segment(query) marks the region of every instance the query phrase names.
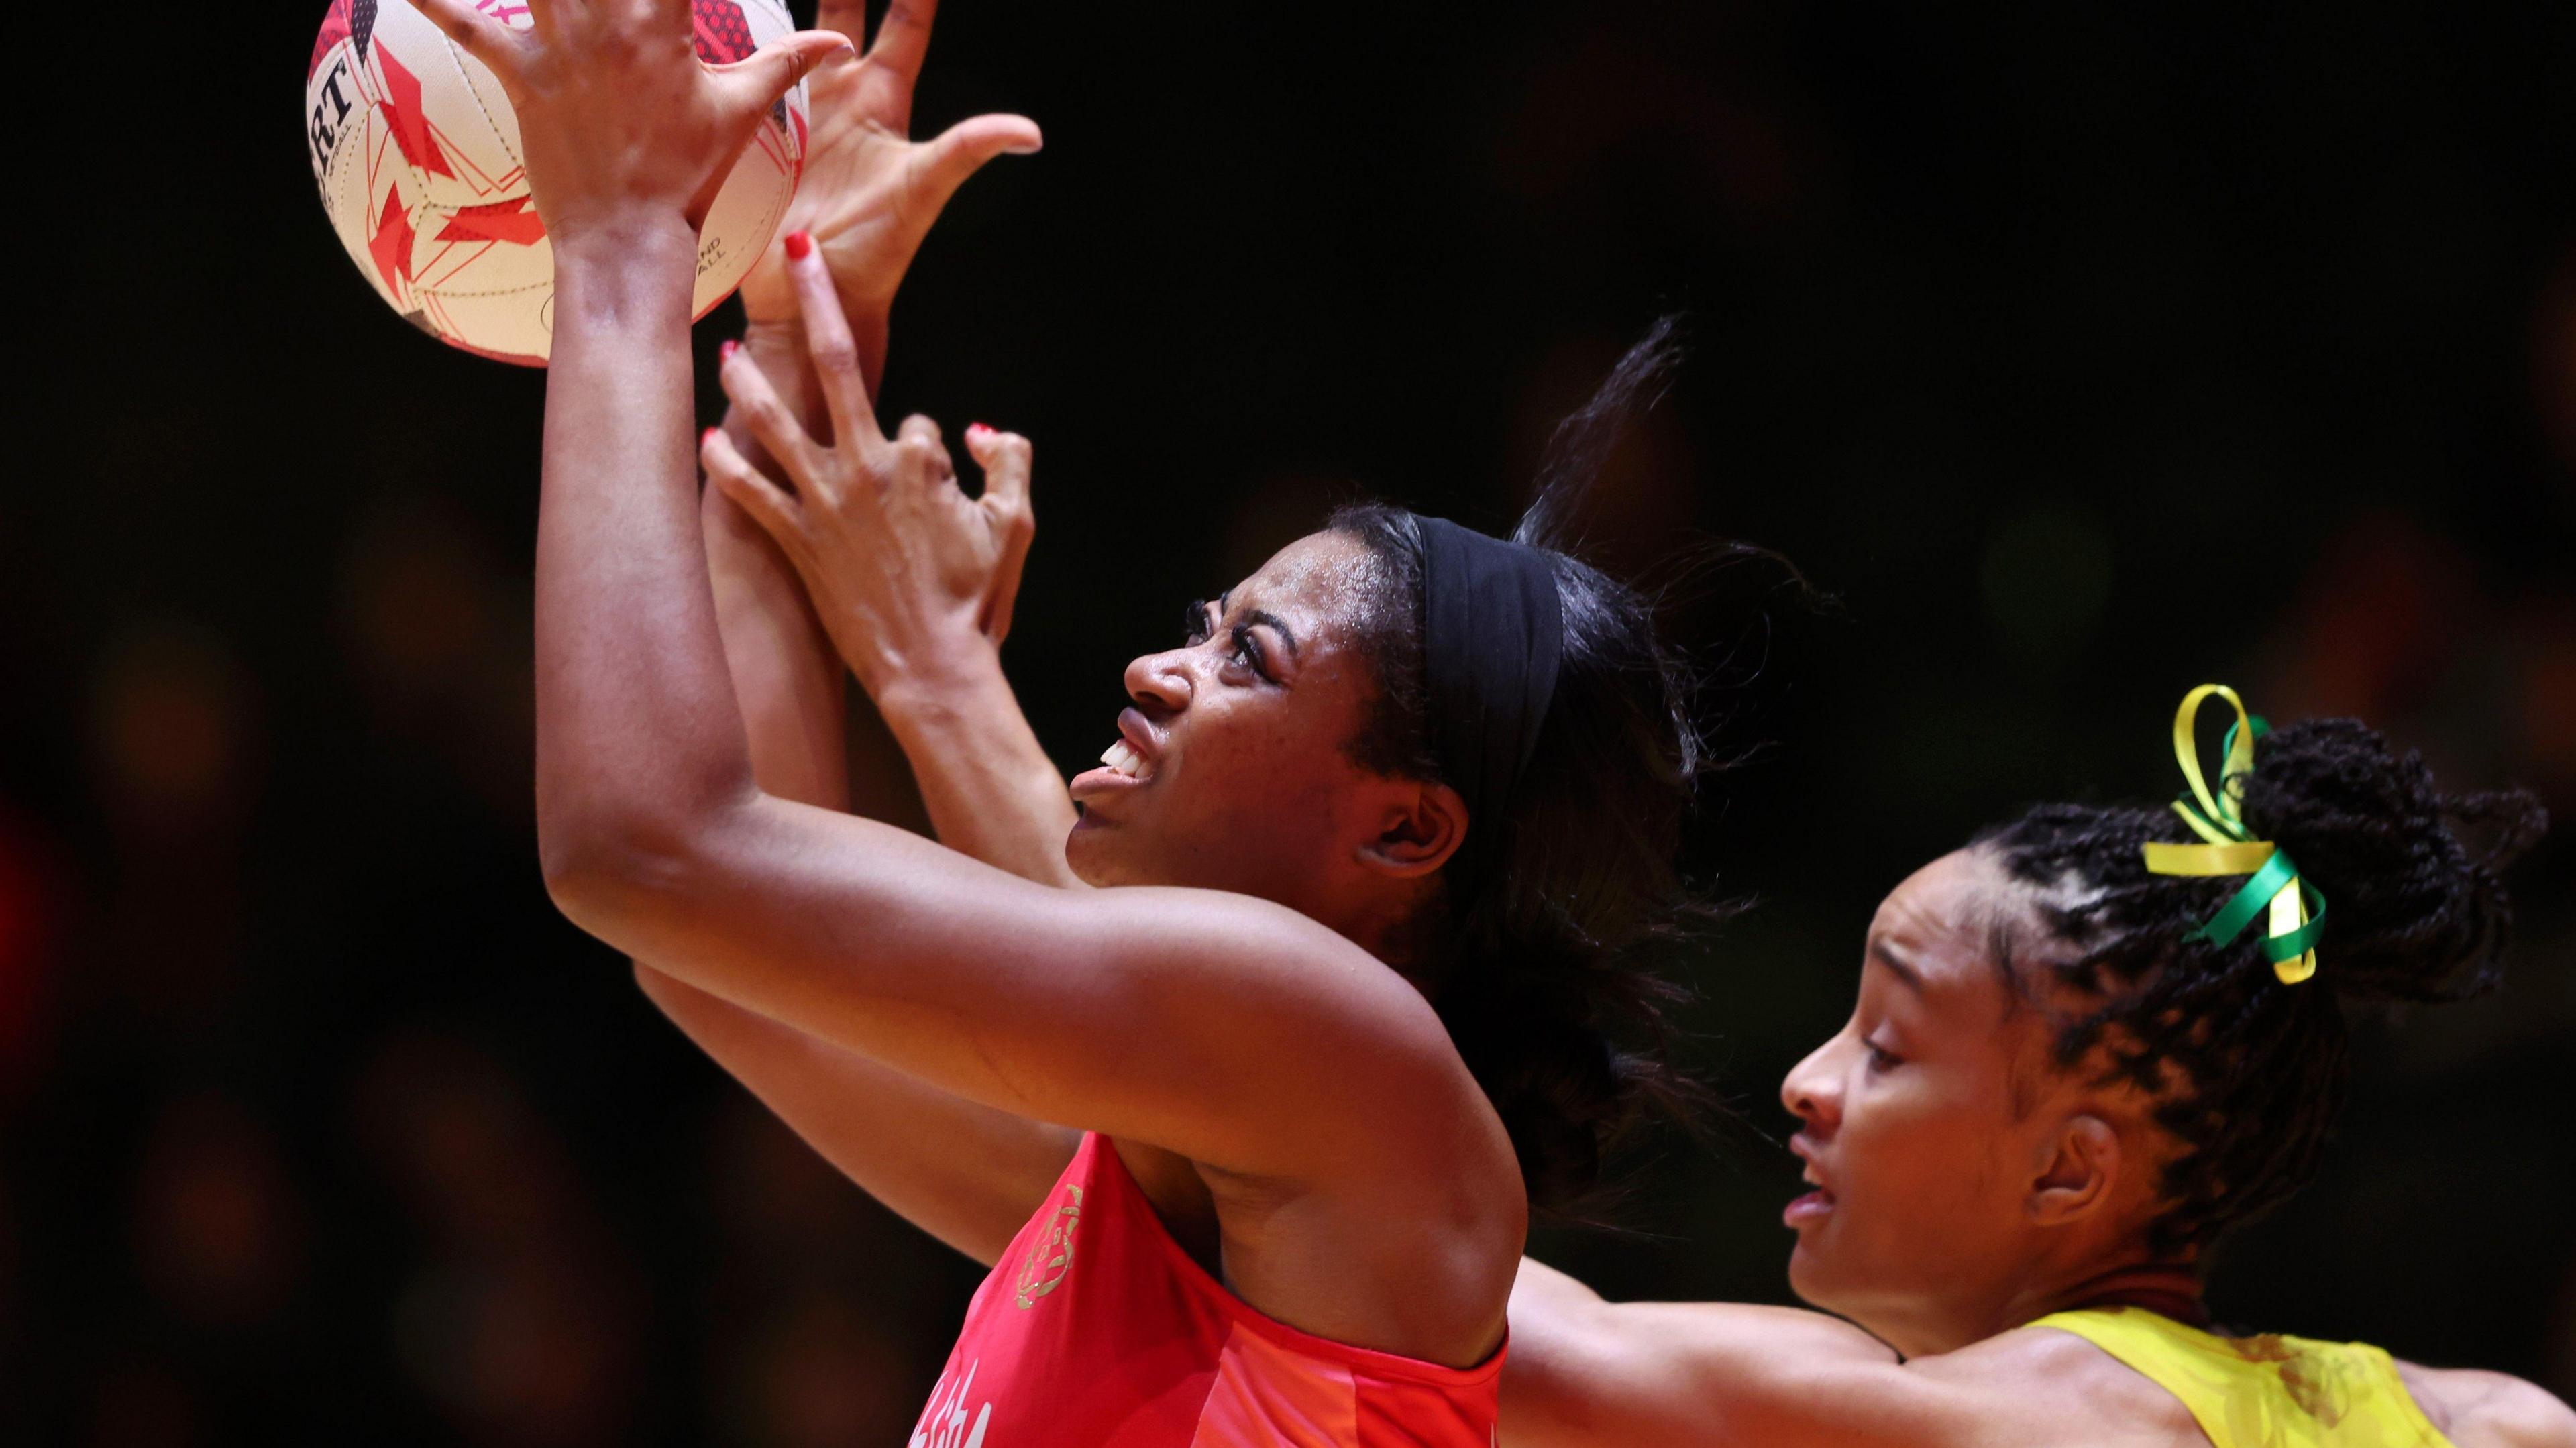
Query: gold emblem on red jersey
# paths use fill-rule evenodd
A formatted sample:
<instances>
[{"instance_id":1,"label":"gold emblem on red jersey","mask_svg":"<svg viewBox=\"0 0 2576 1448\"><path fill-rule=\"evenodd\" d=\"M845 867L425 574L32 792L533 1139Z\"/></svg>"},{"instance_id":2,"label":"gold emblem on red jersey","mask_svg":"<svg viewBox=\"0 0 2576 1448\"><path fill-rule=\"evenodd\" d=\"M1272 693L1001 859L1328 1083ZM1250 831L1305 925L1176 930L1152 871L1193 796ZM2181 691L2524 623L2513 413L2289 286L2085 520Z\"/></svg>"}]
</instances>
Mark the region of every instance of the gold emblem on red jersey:
<instances>
[{"instance_id":1,"label":"gold emblem on red jersey","mask_svg":"<svg viewBox=\"0 0 2576 1448\"><path fill-rule=\"evenodd\" d=\"M1049 1214L1040 1231L1023 1256L1014 1280L1015 1302L1022 1309L1034 1308L1036 1301L1054 1290L1068 1276L1074 1257L1076 1236L1082 1204L1083 1188L1078 1186L1067 1186L1068 1200Z\"/></svg>"}]
</instances>

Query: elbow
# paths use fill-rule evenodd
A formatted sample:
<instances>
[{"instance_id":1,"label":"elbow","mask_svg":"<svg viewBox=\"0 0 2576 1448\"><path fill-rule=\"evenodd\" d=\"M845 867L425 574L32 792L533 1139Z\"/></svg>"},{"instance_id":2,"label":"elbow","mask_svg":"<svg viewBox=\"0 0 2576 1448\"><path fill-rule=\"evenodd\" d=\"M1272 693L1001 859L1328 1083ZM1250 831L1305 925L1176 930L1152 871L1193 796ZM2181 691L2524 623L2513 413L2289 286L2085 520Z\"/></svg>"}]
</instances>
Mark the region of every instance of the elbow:
<instances>
[{"instance_id":1,"label":"elbow","mask_svg":"<svg viewBox=\"0 0 2576 1448\"><path fill-rule=\"evenodd\" d=\"M656 917L686 900L688 881L703 874L698 862L707 854L707 837L718 823L711 812L679 813L540 808L538 833L541 869L549 898L565 917L590 935L631 952L641 948Z\"/></svg>"}]
</instances>

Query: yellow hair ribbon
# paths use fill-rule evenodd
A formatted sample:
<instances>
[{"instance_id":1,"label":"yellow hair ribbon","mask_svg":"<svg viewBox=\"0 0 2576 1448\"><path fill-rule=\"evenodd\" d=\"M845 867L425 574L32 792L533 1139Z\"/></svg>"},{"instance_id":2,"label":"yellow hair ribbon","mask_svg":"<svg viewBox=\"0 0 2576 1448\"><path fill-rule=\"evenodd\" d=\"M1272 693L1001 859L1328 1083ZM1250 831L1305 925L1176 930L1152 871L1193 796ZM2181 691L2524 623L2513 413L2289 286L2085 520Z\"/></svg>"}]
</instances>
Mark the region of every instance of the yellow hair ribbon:
<instances>
[{"instance_id":1,"label":"yellow hair ribbon","mask_svg":"<svg viewBox=\"0 0 2576 1448\"><path fill-rule=\"evenodd\" d=\"M2225 685L2205 684L2185 695L2174 722L2174 746L2191 795L2175 800L2173 811L2207 844L2148 843L2144 847L2146 867L2151 873L2180 876L2250 875L2246 885L2195 936L2219 947L2229 944L2261 913L2269 916L2263 947L2279 979L2291 985L2309 979L2317 969L2313 945L2320 933L2326 905L2273 842L2250 840L2240 812L2245 778L2252 771L2254 741L2269 730L2265 720L2249 714L2237 693ZM2213 696L2226 700L2238 717L2225 738L2218 791L2212 793L2201 770L2194 727L2200 707Z\"/></svg>"}]
</instances>

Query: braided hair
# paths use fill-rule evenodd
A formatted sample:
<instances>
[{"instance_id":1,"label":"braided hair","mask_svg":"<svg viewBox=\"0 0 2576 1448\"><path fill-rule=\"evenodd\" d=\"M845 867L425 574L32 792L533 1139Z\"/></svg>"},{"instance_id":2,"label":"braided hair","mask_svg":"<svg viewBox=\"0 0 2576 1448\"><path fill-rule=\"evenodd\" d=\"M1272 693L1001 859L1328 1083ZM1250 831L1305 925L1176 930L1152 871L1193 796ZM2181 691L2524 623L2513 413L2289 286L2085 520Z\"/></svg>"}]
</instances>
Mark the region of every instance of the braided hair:
<instances>
[{"instance_id":1,"label":"braided hair","mask_svg":"<svg viewBox=\"0 0 2576 1448\"><path fill-rule=\"evenodd\" d=\"M2297 985L2279 981L2253 930L2220 947L2196 935L2243 881L2149 874L2142 860L2146 842L2193 840L2171 810L2046 804L1978 837L2019 881L2040 890L2040 918L2074 956L2047 968L2086 1003L2057 1026L2052 1065L2062 1073L2105 1059L2101 1084L2133 1084L2155 1100L2154 1118L2181 1146L2163 1169L2163 1208L2150 1230L2150 1247L2164 1254L2193 1249L2275 1206L2311 1179L2345 1090L2347 1034L2341 1000L2440 1002L2481 994L2499 984L2512 913L2498 873L2542 835L2548 819L2536 797L2520 789L2446 796L2416 753L2395 754L2379 733L2350 718L2287 725L2258 740L2241 808L2252 837L2276 841L2329 902L2315 977ZM2488 845L2473 852L2453 825L2483 825Z\"/></svg>"}]
</instances>

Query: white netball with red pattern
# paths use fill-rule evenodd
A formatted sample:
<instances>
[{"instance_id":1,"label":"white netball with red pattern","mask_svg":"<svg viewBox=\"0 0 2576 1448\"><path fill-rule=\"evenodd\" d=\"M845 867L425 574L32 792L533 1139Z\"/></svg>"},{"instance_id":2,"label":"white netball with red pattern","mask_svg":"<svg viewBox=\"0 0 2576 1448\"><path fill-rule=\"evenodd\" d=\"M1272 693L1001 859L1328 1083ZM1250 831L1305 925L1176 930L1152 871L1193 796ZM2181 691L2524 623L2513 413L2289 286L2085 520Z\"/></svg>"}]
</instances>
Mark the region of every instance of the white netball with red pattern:
<instances>
[{"instance_id":1,"label":"white netball with red pattern","mask_svg":"<svg viewBox=\"0 0 2576 1448\"><path fill-rule=\"evenodd\" d=\"M404 0L333 0L308 68L305 128L313 171L330 221L361 273L405 320L459 349L502 360L541 367L550 353L553 287L551 250L525 184L516 119L496 78ZM702 316L730 295L770 241L801 176L808 117L805 87L800 82L760 126L724 183L700 231L693 315ZM781 0L692 0L696 52L711 64L738 60L794 28ZM531 21L523 0L474 0L484 14L524 29Z\"/></svg>"}]
</instances>

